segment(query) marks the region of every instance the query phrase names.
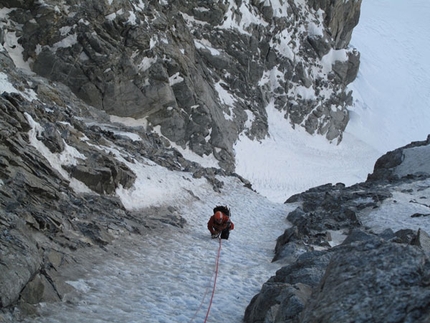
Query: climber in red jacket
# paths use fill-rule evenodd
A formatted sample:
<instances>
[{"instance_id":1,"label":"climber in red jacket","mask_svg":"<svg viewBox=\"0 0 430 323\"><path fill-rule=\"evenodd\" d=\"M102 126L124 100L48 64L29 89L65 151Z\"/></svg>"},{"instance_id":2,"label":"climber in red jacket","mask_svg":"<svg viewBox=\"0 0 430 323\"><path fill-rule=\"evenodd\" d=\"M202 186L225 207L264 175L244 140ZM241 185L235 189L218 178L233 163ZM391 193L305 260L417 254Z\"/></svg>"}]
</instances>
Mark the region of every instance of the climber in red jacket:
<instances>
[{"instance_id":1,"label":"climber in red jacket","mask_svg":"<svg viewBox=\"0 0 430 323\"><path fill-rule=\"evenodd\" d=\"M210 218L207 225L209 231L210 231L212 238L228 239L230 231L234 229L234 225L230 218L230 212L228 208L223 206L218 206L214 208L214 214Z\"/></svg>"}]
</instances>

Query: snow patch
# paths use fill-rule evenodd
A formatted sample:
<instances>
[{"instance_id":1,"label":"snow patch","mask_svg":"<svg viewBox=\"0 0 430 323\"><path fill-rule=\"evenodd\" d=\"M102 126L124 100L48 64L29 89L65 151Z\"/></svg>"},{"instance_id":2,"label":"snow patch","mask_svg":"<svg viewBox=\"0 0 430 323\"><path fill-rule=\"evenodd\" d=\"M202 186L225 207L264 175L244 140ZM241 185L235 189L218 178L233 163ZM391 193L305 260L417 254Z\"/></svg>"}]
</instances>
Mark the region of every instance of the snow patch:
<instances>
[{"instance_id":1,"label":"snow patch","mask_svg":"<svg viewBox=\"0 0 430 323\"><path fill-rule=\"evenodd\" d=\"M25 113L27 119L32 128L29 132L29 136L30 144L38 150L48 161L52 168L59 172L62 176L70 182L70 187L77 192L81 192L83 193L90 192L95 193L90 190L86 185L79 181L69 176L68 172L62 168L62 165L77 165L77 158L84 159L85 161L86 157L74 148L70 146L63 141L65 148L61 153L52 153L41 141L37 139L40 134L44 130L42 126L33 119L29 114Z\"/></svg>"}]
</instances>

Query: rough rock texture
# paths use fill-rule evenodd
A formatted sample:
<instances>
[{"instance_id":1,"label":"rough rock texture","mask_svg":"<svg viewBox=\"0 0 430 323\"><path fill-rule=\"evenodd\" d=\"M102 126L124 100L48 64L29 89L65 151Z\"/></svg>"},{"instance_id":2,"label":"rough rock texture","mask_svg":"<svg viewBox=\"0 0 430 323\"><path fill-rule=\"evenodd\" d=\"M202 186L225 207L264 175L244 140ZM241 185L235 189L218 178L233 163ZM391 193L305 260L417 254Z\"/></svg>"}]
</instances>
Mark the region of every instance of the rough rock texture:
<instances>
[{"instance_id":1,"label":"rough rock texture","mask_svg":"<svg viewBox=\"0 0 430 323\"><path fill-rule=\"evenodd\" d=\"M348 48L350 33L359 14L361 1L337 3L335 10L323 1L320 6L289 0L278 7L262 1L153 1L143 0L83 1L77 0L55 1L6 0L1 2L0 41L0 78L9 80L11 88L0 94L0 251L0 308L17 305L29 312L33 303L63 299L69 288L56 273L73 260L69 251L92 246L103 247L122 232L138 233L163 225L184 226L184 221L172 207L143 210L144 216L126 210L114 193L120 187L131 188L136 177L125 161L144 158L171 170L191 172L195 178L205 177L217 191L224 184L215 177L220 174L235 176L233 145L242 131L252 138L261 139L267 135L266 104L273 102L291 124L304 126L308 132L325 135L329 140L340 140L348 119L347 105L352 101L346 87L358 74L359 52ZM213 154L221 168L207 169L185 159L169 142L188 148L202 156ZM127 127L111 122L111 115L141 119L141 127ZM50 155L66 159L74 155L74 163L62 162L63 167L54 167L46 157ZM339 50L345 58L335 61L322 61L331 50ZM122 161L102 146L124 152ZM43 143L47 151L37 151L35 141ZM122 136L122 132L134 133L140 140Z\"/></svg>"},{"instance_id":2,"label":"rough rock texture","mask_svg":"<svg viewBox=\"0 0 430 323\"><path fill-rule=\"evenodd\" d=\"M430 169L428 162L430 155L430 140L415 142L382 156L375 164L374 173L370 174L366 182L347 187L341 183L322 185L291 197L285 202L300 204L297 208L288 214L287 219L292 225L276 241L274 261L281 259L289 264L281 269L263 285L261 291L252 300L245 311L244 322L284 323L329 322L425 322L430 321L430 238L427 232L420 229L416 231L406 228L393 232L390 228L376 235L363 225L360 219L379 207L384 200L392 197L393 193L401 191L410 192L415 188L422 201L411 199L409 203L418 203L429 208L426 194L418 192L430 189ZM347 235L341 245L332 246L331 232L340 231ZM423 217L429 214L411 214L410 217Z\"/></svg>"},{"instance_id":3,"label":"rough rock texture","mask_svg":"<svg viewBox=\"0 0 430 323\"><path fill-rule=\"evenodd\" d=\"M315 251L307 252L298 257L293 264L282 268L269 281L264 284L259 294L255 296L247 308L244 316L244 322L391 322L427 322L430 318L430 264L426 249L399 242L395 234L389 235L390 239L386 240L387 237L378 236L355 229L342 244L325 251Z\"/></svg>"},{"instance_id":4,"label":"rough rock texture","mask_svg":"<svg viewBox=\"0 0 430 323\"><path fill-rule=\"evenodd\" d=\"M310 133L325 135L327 139L340 141L349 118L347 107L353 102L345 87L356 78L359 65L359 52L348 47L353 28L358 22L361 0L337 1L281 1L281 6L265 1L159 1L139 0L127 1L69 0L62 2L48 0L42 1L4 1L1 6L8 8L8 21L0 27L3 33L15 34L22 49L23 58L34 72L51 80L65 84L81 99L87 103L110 114L124 117L145 118L151 127L159 127L162 135L183 147L187 147L202 156L212 154L218 159L221 167L232 172L234 168L233 144L243 130L251 138L261 139L267 135L267 117L265 109L269 102L274 102L276 108L282 111L292 126L301 125ZM324 58L332 50L341 51L343 58L328 63ZM18 45L10 44L11 51ZM323 68L331 65L328 71Z\"/></svg>"},{"instance_id":5,"label":"rough rock texture","mask_svg":"<svg viewBox=\"0 0 430 323\"><path fill-rule=\"evenodd\" d=\"M318 286L304 308L300 322L426 322L430 320L430 262L421 249L413 246L382 241L376 238L372 238L359 243L353 243L341 247L333 255Z\"/></svg>"},{"instance_id":6,"label":"rough rock texture","mask_svg":"<svg viewBox=\"0 0 430 323\"><path fill-rule=\"evenodd\" d=\"M344 89L357 75L360 54L347 46L359 16L361 0L284 1L282 8L275 10L270 1L76 1L42 1L8 0L0 4L4 20L0 21L0 77L8 79L13 89L0 94L0 308L5 312L17 307L30 314L34 303L64 301L71 288L59 274L68 264L74 264L73 250L85 248L103 248L120 234L139 234L168 225L182 227L187 224L174 207L159 206L133 212L127 210L113 193L120 187L131 187L137 178L128 164L135 160L144 160L172 170L192 173L195 178L205 178L216 191L223 185L216 175L234 175L233 144L242 131L255 140L267 135L267 117L265 107L271 101L293 126L304 126L309 133L319 133L331 140L340 140L348 119L347 108L352 96ZM292 225L277 241L274 259L287 263L265 284L246 310L245 322L429 322L430 294L429 237L427 232L405 228L392 233L390 229L376 235L363 226L360 219L388 199L406 183L420 183L420 189L428 189L429 139L390 152L377 161L375 169L366 182L347 187L341 183L324 185L293 196L287 202L299 205L286 218ZM203 156L213 154L219 161L220 168L205 168L184 158L169 142L174 142ZM56 169L45 156L51 153L65 157L73 155L75 162ZM140 126L128 127L111 121L110 115L143 119ZM340 246L332 246L331 231L342 231L347 237ZM344 59L326 62L333 49ZM43 143L47 151L36 150L34 141ZM25 63L11 59L22 52ZM125 132L136 136L140 140L132 140ZM429 214L412 214L423 218Z\"/></svg>"},{"instance_id":7,"label":"rough rock texture","mask_svg":"<svg viewBox=\"0 0 430 323\"><path fill-rule=\"evenodd\" d=\"M260 292L251 301L245 312L244 322L289 322L288 320L297 317L303 310L304 306L311 295L312 289L317 286L331 257L326 252L314 251L302 254L291 266L286 266L277 271L275 276L271 277L263 286Z\"/></svg>"},{"instance_id":8,"label":"rough rock texture","mask_svg":"<svg viewBox=\"0 0 430 323\"><path fill-rule=\"evenodd\" d=\"M206 178L215 191L224 185L215 176L228 174L220 169L207 169L186 159L156 134L147 132L141 127L128 127L110 122L109 116L104 112L89 106L72 94L67 87L59 83L53 83L36 75L25 74L16 68L12 60L6 52L0 50L0 70L14 87L13 91L0 94L0 309L10 309L17 305L23 313L32 313L31 304L62 300L71 289L58 274L66 266L75 263L71 252L80 248L103 247L122 233L137 234L169 225L183 227L186 223L174 207L158 207L128 212L114 192L120 187L128 188L133 185L136 175L117 155L101 147L108 147L119 152L127 162L144 159L172 170L190 172L199 178ZM62 158L63 162L52 163L47 158L52 152L52 158ZM44 151L35 148L35 142L43 143ZM122 133L134 134L140 140L134 140ZM67 163L72 155L76 157L73 163Z\"/></svg>"},{"instance_id":9,"label":"rough rock texture","mask_svg":"<svg viewBox=\"0 0 430 323\"><path fill-rule=\"evenodd\" d=\"M419 176L421 175L426 176L426 169L421 166L428 164L428 151L430 143L430 134L425 141L413 142L405 146L392 151L388 152L377 160L374 167L373 173L368 175L368 181L389 180L396 180L406 175L415 176ZM420 151L419 155L416 153L410 158L410 151ZM414 172L411 172L411 163L413 163Z\"/></svg>"},{"instance_id":10,"label":"rough rock texture","mask_svg":"<svg viewBox=\"0 0 430 323\"><path fill-rule=\"evenodd\" d=\"M316 10L321 9L323 10L324 21L328 26L335 44L334 48L337 49L345 48L351 40L353 29L359 22L361 1L349 1L339 0L329 1L309 0L308 2L310 6Z\"/></svg>"}]
</instances>

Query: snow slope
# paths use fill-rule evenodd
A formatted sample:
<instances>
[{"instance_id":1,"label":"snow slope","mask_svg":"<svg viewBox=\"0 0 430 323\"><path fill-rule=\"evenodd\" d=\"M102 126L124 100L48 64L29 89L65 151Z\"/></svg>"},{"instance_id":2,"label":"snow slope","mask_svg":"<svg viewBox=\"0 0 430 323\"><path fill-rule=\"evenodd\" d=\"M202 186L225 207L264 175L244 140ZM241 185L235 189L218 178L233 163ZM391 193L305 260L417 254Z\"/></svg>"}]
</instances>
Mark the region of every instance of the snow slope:
<instances>
[{"instance_id":1,"label":"snow slope","mask_svg":"<svg viewBox=\"0 0 430 323\"><path fill-rule=\"evenodd\" d=\"M276 239L287 226L285 217L295 206L281 203L291 195L320 184L342 182L348 185L364 180L378 157L387 151L415 140L424 140L429 132L430 117L428 88L430 71L429 53L430 40L422 34L428 30L430 5L426 0L363 0L361 22L354 32L352 43L361 53L361 68L358 79L351 85L356 101L344 139L340 145L331 144L317 136L310 136L301 129L291 130L273 108L268 106L270 138L262 142L251 142L243 136L236 146L237 172L252 182L261 195L243 187L236 179L219 178L226 183L221 193L215 193L205 181L193 181L190 186L176 174L167 172L150 163L142 164L135 168L138 178L134 191L117 191L127 207L158 205L166 203L178 205L188 222L184 229L168 226L162 231L151 231L142 236L120 237L106 248L115 258L106 257L107 253L101 249L88 251L82 250L73 255L84 271L66 273L69 283L80 292L62 303L41 305L42 316L28 321L49 323L69 321L98 323L105 322L203 322L207 312L212 291L216 257L219 245L217 240L211 240L205 225L215 204L229 204L236 227L228 241L223 241L217 283L212 306L207 322L241 322L245 308L253 296L282 263L271 263ZM409 212L418 210L425 214L428 206L408 203L415 193L429 195L428 189L423 191L414 186L410 192L400 192L386 203L375 216L363 221L378 230L388 227L408 226L412 228L421 227L430 232L429 219L403 217ZM158 192L158 182L169 183L175 194L150 194L151 190L143 191L142 182ZM4 77L0 74L0 89L12 91ZM398 211L398 201L403 201L412 208ZM142 195L145 191L145 205L139 205Z\"/></svg>"},{"instance_id":2,"label":"snow slope","mask_svg":"<svg viewBox=\"0 0 430 323\"><path fill-rule=\"evenodd\" d=\"M215 293L208 322L241 322L245 308L264 282L280 267L282 263L271 263L276 236L282 234L287 225L285 219L286 214L293 209L292 205L274 203L246 188L237 179L223 178L225 186L221 193L215 193L206 183L197 183L193 189L194 199L188 193L188 202L184 202L183 196L169 203L181 205L182 214L190 224L183 229L170 226L166 226L162 231L149 232L141 236L122 237L106 248L112 256L106 257L106 252L101 249L81 251L73 255L78 262L85 267L84 274L64 273L69 283L81 292L68 298L66 302L53 304L44 304L42 308L42 317L29 320L25 322L64 322L64 316L70 322L90 322L94 323L111 322L119 323L144 322L203 322L208 310L214 282L215 265L219 244L218 239L211 240L206 225L214 205L220 201L231 206L233 222L237 228L231 232L229 241L222 241L219 269ZM159 177L153 173L153 180L157 181Z\"/></svg>"},{"instance_id":3,"label":"snow slope","mask_svg":"<svg viewBox=\"0 0 430 323\"><path fill-rule=\"evenodd\" d=\"M352 41L352 45L358 48L361 54L361 63L358 77L351 86L356 100L347 131L383 153L405 145L413 141L425 140L430 131L430 93L428 89L430 82L430 38L426 36L429 26L430 2L423 0L414 0L410 1L402 0L364 0L362 6L362 13L359 24L354 30Z\"/></svg>"},{"instance_id":4,"label":"snow slope","mask_svg":"<svg viewBox=\"0 0 430 323\"><path fill-rule=\"evenodd\" d=\"M359 25L354 30L351 45L357 48L361 54L360 70L357 79L349 86L353 92L354 106L350 113L350 121L344 134L344 138L340 145L331 144L317 136L310 136L300 129L293 131L289 128L282 116L272 107L268 106L270 138L260 143L243 138L236 145L238 173L252 181L255 189L273 201L282 202L292 195L321 184L342 182L348 185L365 180L368 174L372 172L375 160L388 151L405 145L413 141L425 140L430 131L430 59L430 38L424 35L429 29L430 2L423 0L363 0Z\"/></svg>"}]
</instances>

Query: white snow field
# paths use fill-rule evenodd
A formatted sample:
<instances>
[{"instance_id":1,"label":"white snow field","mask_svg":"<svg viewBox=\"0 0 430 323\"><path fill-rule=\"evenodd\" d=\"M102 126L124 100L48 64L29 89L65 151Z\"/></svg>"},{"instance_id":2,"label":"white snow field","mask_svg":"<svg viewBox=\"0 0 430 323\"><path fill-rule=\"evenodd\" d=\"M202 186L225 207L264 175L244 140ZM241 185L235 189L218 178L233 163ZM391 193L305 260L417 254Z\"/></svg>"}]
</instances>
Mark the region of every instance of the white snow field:
<instances>
[{"instance_id":1,"label":"white snow field","mask_svg":"<svg viewBox=\"0 0 430 323\"><path fill-rule=\"evenodd\" d=\"M41 304L41 316L25 321L45 323L63 322L120 323L220 322L239 323L250 300L260 289L262 285L283 263L271 263L276 239L287 228L286 215L296 206L282 204L288 197L320 184L342 182L348 185L363 181L372 170L375 160L386 152L413 141L424 140L430 132L430 59L430 38L424 35L429 29L430 2L426 0L363 0L360 22L354 32L352 43L361 53L360 75L350 88L354 91L355 105L351 112L351 120L340 145L335 145L318 136L311 136L301 129L291 130L272 106L268 106L270 138L262 142L251 142L243 136L236 146L237 172L251 181L258 194L246 188L234 178L218 178L226 183L221 193L217 193L203 180L197 180L186 174L170 172L150 162L134 166L138 178L133 191L117 190L126 208L137 208L162 205L176 205L188 222L184 229L166 225L163 230L150 231L141 236L124 234L104 249L80 250L74 254L80 271L66 273L69 284L75 287L80 293L70 295L63 303ZM415 212L428 213L429 206L417 203L405 203L413 198L412 194L430 196L429 190L414 186L413 193L399 192L374 214L369 215L363 222L379 231L389 227L395 230L406 226L413 229L422 228L430 233L430 219L404 216ZM219 242L211 239L206 224L216 204L229 204L236 229L231 232L230 239L222 243L216 286L211 307L208 315L213 288ZM0 89L13 92L13 88L0 73ZM399 210L397 201L404 201L406 206ZM66 157L73 160L73 151Z\"/></svg>"},{"instance_id":2,"label":"white snow field","mask_svg":"<svg viewBox=\"0 0 430 323\"><path fill-rule=\"evenodd\" d=\"M146 233L142 236L135 235L118 239L106 248L109 253L98 248L90 253L83 251L74 255L79 263L85 264L85 275L77 277L67 276L68 282L81 292L62 303L44 305L41 310L44 316L28 321L35 322L63 322L66 317L68 322L127 322L203 322L207 314L213 289L219 240L211 238L206 226L214 205L219 201L231 206L232 216L236 229L231 231L229 240L222 240L215 294L207 322L241 322L246 307L250 300L259 290L264 282L280 267L281 263L271 263L275 240L286 229L285 215L294 207L272 202L246 188L238 180L226 179L222 194L216 193L207 185L196 185L193 192L198 199L194 198L188 202L180 201L170 201L181 205L182 215L188 220L188 225L183 229L166 225L165 229Z\"/></svg>"}]
</instances>

